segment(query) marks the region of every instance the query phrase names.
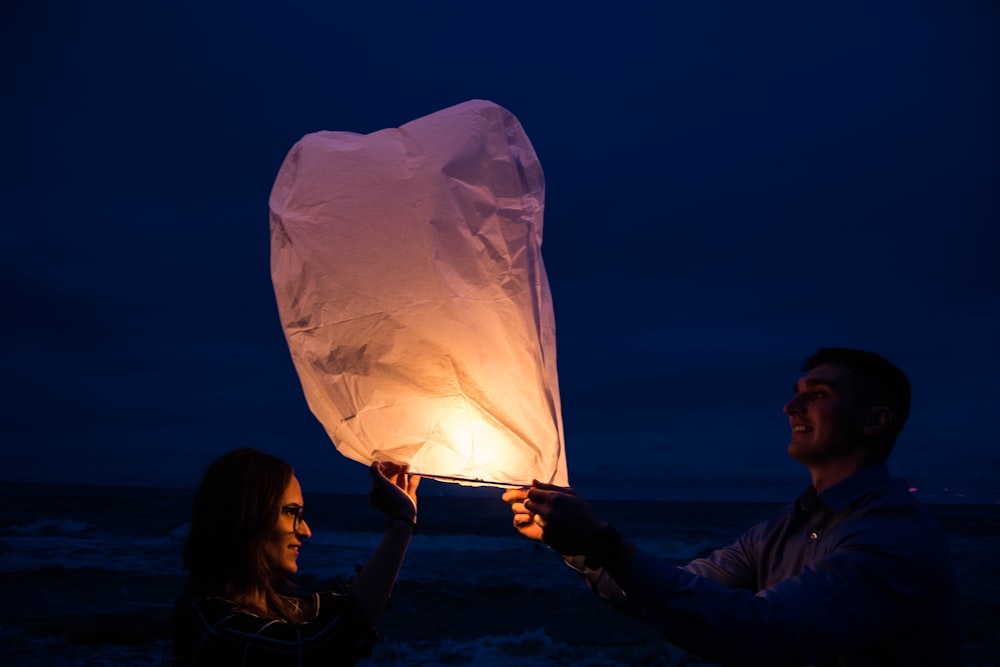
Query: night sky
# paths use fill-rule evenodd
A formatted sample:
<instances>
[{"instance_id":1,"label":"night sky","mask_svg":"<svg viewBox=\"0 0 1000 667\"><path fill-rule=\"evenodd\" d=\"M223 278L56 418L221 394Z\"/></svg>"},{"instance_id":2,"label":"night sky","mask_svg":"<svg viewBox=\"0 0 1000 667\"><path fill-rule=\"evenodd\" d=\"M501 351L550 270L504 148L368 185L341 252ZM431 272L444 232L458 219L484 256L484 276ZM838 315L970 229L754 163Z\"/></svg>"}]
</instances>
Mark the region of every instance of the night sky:
<instances>
[{"instance_id":1,"label":"night sky","mask_svg":"<svg viewBox=\"0 0 1000 667\"><path fill-rule=\"evenodd\" d=\"M193 487L210 460L236 446L256 446L291 461L307 491L365 490L367 472L338 454L305 403L282 333L270 280L268 196L282 159L301 135L320 130L376 132L476 97L498 103L519 117L547 176L543 253L556 311L559 370L570 479L584 494L709 499L791 499L809 482L805 470L786 456L789 427L782 411L804 358L823 345L871 348L905 369L914 385L913 415L890 463L927 500L1000 501L994 476L1000 467L996 422L1000 352L1000 7L992 0L945 2L762 3L694 1L586 3L370 2L12 2L1 10L0 199L3 221L1 480Z\"/></svg>"}]
</instances>

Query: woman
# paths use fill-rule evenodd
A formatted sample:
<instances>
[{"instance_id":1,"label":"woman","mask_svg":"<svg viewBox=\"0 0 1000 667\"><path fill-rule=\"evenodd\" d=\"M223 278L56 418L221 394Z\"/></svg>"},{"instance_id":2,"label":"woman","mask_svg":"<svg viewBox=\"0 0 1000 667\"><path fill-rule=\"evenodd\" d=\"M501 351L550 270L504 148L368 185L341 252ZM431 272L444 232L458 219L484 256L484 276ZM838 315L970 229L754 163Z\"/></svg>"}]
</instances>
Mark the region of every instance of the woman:
<instances>
[{"instance_id":1,"label":"woman","mask_svg":"<svg viewBox=\"0 0 1000 667\"><path fill-rule=\"evenodd\" d=\"M374 623L387 602L416 524L416 491L420 477L407 474L407 466L380 462L369 467L373 480L370 498L373 506L389 518L388 529L380 545L346 591L307 595L294 595L289 579L298 569L299 546L312 534L305 520L301 488L290 465L278 458L250 449L240 449L225 454L210 465L196 494L190 530L183 557L189 575L186 590L172 617L173 665L350 665L369 652L377 636Z\"/></svg>"}]
</instances>

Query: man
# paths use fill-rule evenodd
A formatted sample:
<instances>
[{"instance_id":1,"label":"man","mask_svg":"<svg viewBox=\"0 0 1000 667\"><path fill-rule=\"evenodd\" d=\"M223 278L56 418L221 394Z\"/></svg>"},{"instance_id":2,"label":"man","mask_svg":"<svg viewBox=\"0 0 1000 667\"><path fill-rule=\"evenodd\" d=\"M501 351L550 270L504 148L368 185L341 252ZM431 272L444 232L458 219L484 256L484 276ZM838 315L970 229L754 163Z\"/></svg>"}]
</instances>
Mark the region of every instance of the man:
<instances>
[{"instance_id":1,"label":"man","mask_svg":"<svg viewBox=\"0 0 1000 667\"><path fill-rule=\"evenodd\" d=\"M736 542L678 569L637 548L604 521L571 489L535 482L530 489L511 489L502 496L514 512L514 525L524 536L543 541L562 555L603 599L630 615L656 627L679 647L725 665L960 665L955 586L948 547L937 525L911 496L904 481L890 478L886 460L909 414L910 385L901 370L872 352L826 347L807 359L791 400L784 407L792 427L788 453L810 470L813 485L793 504L745 533Z\"/></svg>"}]
</instances>

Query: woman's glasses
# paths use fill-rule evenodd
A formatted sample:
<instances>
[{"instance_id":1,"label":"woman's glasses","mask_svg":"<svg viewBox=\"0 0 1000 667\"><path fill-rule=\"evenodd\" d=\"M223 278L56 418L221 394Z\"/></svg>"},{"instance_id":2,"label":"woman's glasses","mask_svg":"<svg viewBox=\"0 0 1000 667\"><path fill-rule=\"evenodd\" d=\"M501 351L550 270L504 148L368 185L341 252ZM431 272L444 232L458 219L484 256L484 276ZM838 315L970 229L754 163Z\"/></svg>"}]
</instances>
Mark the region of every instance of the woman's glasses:
<instances>
[{"instance_id":1,"label":"woman's glasses","mask_svg":"<svg viewBox=\"0 0 1000 667\"><path fill-rule=\"evenodd\" d=\"M304 507L296 504L291 504L281 507L281 513L285 515L293 517L293 531L297 531L299 526L304 520Z\"/></svg>"}]
</instances>

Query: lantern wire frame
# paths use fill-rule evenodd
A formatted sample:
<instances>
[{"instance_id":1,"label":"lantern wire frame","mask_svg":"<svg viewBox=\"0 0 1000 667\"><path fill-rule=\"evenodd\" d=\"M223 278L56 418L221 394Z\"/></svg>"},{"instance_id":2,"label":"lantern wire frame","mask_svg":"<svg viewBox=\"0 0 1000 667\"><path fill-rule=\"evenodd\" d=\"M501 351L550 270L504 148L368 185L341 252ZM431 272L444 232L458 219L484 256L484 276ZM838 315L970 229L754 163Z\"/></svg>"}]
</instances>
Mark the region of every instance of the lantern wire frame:
<instances>
[{"instance_id":1,"label":"lantern wire frame","mask_svg":"<svg viewBox=\"0 0 1000 667\"><path fill-rule=\"evenodd\" d=\"M411 470L407 473L425 478L434 479L443 481L464 483L502 488L524 488L529 485L502 482L473 478L416 472Z\"/></svg>"}]
</instances>

